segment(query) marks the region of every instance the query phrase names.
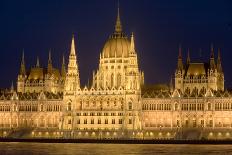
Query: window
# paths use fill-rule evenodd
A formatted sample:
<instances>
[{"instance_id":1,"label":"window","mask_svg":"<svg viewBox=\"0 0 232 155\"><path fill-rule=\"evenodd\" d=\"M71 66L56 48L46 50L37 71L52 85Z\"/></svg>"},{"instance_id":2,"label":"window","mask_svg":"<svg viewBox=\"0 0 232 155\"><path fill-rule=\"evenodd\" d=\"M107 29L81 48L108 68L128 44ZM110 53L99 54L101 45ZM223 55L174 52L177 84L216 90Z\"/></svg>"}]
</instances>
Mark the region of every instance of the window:
<instances>
[{"instance_id":1,"label":"window","mask_svg":"<svg viewBox=\"0 0 232 155\"><path fill-rule=\"evenodd\" d=\"M208 103L208 110L211 110L211 103Z\"/></svg>"},{"instance_id":2,"label":"window","mask_svg":"<svg viewBox=\"0 0 232 155\"><path fill-rule=\"evenodd\" d=\"M69 119L68 122L68 124L71 124L71 119Z\"/></svg>"},{"instance_id":3,"label":"window","mask_svg":"<svg viewBox=\"0 0 232 155\"><path fill-rule=\"evenodd\" d=\"M119 124L122 124L122 119L119 119Z\"/></svg>"},{"instance_id":4,"label":"window","mask_svg":"<svg viewBox=\"0 0 232 155\"><path fill-rule=\"evenodd\" d=\"M68 103L68 105L67 110L70 111L71 111L71 103Z\"/></svg>"},{"instance_id":5,"label":"window","mask_svg":"<svg viewBox=\"0 0 232 155\"><path fill-rule=\"evenodd\" d=\"M111 74L111 87L113 87L114 83L114 74Z\"/></svg>"},{"instance_id":6,"label":"window","mask_svg":"<svg viewBox=\"0 0 232 155\"><path fill-rule=\"evenodd\" d=\"M175 106L175 110L178 110L178 104L176 102Z\"/></svg>"},{"instance_id":7,"label":"window","mask_svg":"<svg viewBox=\"0 0 232 155\"><path fill-rule=\"evenodd\" d=\"M209 123L210 127L213 127L213 120L210 120Z\"/></svg>"},{"instance_id":8,"label":"window","mask_svg":"<svg viewBox=\"0 0 232 155\"><path fill-rule=\"evenodd\" d=\"M204 120L201 120L201 126L204 127Z\"/></svg>"},{"instance_id":9,"label":"window","mask_svg":"<svg viewBox=\"0 0 232 155\"><path fill-rule=\"evenodd\" d=\"M117 86L119 87L121 84L121 75L119 73L117 76Z\"/></svg>"},{"instance_id":10,"label":"window","mask_svg":"<svg viewBox=\"0 0 232 155\"><path fill-rule=\"evenodd\" d=\"M84 124L87 124L87 119L84 119Z\"/></svg>"},{"instance_id":11,"label":"window","mask_svg":"<svg viewBox=\"0 0 232 155\"><path fill-rule=\"evenodd\" d=\"M130 103L132 102L128 103L128 110L132 110L132 103Z\"/></svg>"},{"instance_id":12,"label":"window","mask_svg":"<svg viewBox=\"0 0 232 155\"><path fill-rule=\"evenodd\" d=\"M129 124L132 124L132 119L129 119Z\"/></svg>"},{"instance_id":13,"label":"window","mask_svg":"<svg viewBox=\"0 0 232 155\"><path fill-rule=\"evenodd\" d=\"M108 124L108 119L105 119L105 124Z\"/></svg>"},{"instance_id":14,"label":"window","mask_svg":"<svg viewBox=\"0 0 232 155\"><path fill-rule=\"evenodd\" d=\"M111 113L111 116L115 116L115 113Z\"/></svg>"},{"instance_id":15,"label":"window","mask_svg":"<svg viewBox=\"0 0 232 155\"><path fill-rule=\"evenodd\" d=\"M80 119L78 119L77 122L77 124L80 124Z\"/></svg>"},{"instance_id":16,"label":"window","mask_svg":"<svg viewBox=\"0 0 232 155\"><path fill-rule=\"evenodd\" d=\"M180 127L180 120L177 120L177 127Z\"/></svg>"},{"instance_id":17,"label":"window","mask_svg":"<svg viewBox=\"0 0 232 155\"><path fill-rule=\"evenodd\" d=\"M112 119L112 124L115 124L115 119Z\"/></svg>"},{"instance_id":18,"label":"window","mask_svg":"<svg viewBox=\"0 0 232 155\"><path fill-rule=\"evenodd\" d=\"M101 119L98 119L98 124L101 124Z\"/></svg>"},{"instance_id":19,"label":"window","mask_svg":"<svg viewBox=\"0 0 232 155\"><path fill-rule=\"evenodd\" d=\"M94 124L94 119L91 119L91 124Z\"/></svg>"}]
</instances>

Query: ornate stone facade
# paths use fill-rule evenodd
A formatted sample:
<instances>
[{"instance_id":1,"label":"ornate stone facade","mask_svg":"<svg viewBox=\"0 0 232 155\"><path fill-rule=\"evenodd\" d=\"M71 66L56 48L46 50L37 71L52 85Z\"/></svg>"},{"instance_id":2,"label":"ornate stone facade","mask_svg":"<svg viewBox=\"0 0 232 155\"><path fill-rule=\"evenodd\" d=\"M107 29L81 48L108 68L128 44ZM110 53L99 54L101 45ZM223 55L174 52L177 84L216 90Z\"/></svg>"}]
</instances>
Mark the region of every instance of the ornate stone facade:
<instances>
[{"instance_id":1,"label":"ornate stone facade","mask_svg":"<svg viewBox=\"0 0 232 155\"><path fill-rule=\"evenodd\" d=\"M100 55L99 66L98 70L93 75L92 86L81 88L76 49L73 35L70 49L67 72L66 73L64 59L62 66L61 73L52 66L51 54L49 51L48 67L45 69L41 68L37 59L36 67L31 68L30 72L26 72L24 59L23 55L17 83L17 91L12 90L1 91L0 96L0 132L0 136L16 137L25 136L33 137L91 138L134 138L143 139L166 138L183 138L187 139L196 138L231 138L232 130L232 100L231 93L224 90L224 75L222 70L220 53L219 51L217 63L215 63L213 46L211 49L210 63L196 63L190 62L190 58L188 54L187 63L183 65L180 47L176 72L175 73L175 87L168 90L161 90L141 91L144 84L144 74L139 68L133 32L129 40L123 32L118 9L118 13L114 32L106 42Z\"/></svg>"}]
</instances>

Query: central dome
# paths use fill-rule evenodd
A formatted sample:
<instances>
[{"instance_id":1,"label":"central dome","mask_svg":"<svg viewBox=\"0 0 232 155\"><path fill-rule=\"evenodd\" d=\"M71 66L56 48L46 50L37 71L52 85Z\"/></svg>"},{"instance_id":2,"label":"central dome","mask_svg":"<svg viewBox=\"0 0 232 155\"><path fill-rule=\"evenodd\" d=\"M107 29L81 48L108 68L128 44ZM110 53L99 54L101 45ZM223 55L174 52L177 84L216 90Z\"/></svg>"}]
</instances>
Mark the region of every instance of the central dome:
<instances>
[{"instance_id":1,"label":"central dome","mask_svg":"<svg viewBox=\"0 0 232 155\"><path fill-rule=\"evenodd\" d=\"M102 55L105 58L114 58L129 57L130 46L130 42L127 37L126 37L122 31L122 27L120 19L119 11L119 7L118 9L117 20L116 19L115 30L113 34L112 34L105 44L103 48Z\"/></svg>"},{"instance_id":2,"label":"central dome","mask_svg":"<svg viewBox=\"0 0 232 155\"><path fill-rule=\"evenodd\" d=\"M130 45L130 41L126 38L128 37L117 37L119 36L113 37L113 36L109 38L105 44L103 48L103 54L104 58L113 58L128 57L129 55Z\"/></svg>"}]
</instances>

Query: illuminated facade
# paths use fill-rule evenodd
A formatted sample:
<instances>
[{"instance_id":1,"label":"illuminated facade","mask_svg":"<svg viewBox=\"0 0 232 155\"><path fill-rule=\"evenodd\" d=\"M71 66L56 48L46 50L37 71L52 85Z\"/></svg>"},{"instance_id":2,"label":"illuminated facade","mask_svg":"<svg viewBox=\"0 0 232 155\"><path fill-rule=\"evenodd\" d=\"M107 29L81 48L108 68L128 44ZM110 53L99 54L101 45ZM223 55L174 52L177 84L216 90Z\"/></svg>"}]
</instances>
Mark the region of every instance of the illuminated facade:
<instances>
[{"instance_id":1,"label":"illuminated facade","mask_svg":"<svg viewBox=\"0 0 232 155\"><path fill-rule=\"evenodd\" d=\"M48 65L46 69L40 67L38 58L35 66L28 73L25 68L24 54L23 54L20 70L17 81L17 90L12 89L7 91L0 91L0 132L0 136L16 137L43 137L52 138L56 137L71 138L143 138L147 139L164 138L183 138L187 139L204 138L231 138L232 118L232 98L230 93L224 90L224 76L219 52L217 63L215 63L213 46L211 49L211 54L209 64L203 63L192 63L188 54L187 63L183 64L180 48L179 53L177 67L175 74L175 87L168 90L163 90L141 91L144 84L144 74L139 68L133 32L129 40L123 32L118 9L118 13L114 32L106 42L100 55L99 66L96 72L93 72L92 86L81 88L76 49L73 35L69 57L68 66L66 71L64 59L60 71L52 66L51 54L49 51Z\"/></svg>"}]
</instances>

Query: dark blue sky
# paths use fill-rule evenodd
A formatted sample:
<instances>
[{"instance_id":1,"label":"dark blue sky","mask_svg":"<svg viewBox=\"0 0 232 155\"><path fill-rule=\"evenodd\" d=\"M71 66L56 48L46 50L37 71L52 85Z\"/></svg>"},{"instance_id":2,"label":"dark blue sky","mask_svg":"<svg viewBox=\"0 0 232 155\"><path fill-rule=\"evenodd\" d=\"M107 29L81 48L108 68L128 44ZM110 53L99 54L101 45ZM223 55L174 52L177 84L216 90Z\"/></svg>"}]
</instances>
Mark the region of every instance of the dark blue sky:
<instances>
[{"instance_id":1,"label":"dark blue sky","mask_svg":"<svg viewBox=\"0 0 232 155\"><path fill-rule=\"evenodd\" d=\"M36 57L39 56L42 64L47 66L47 57L49 49L52 49L53 60L54 66L60 67L62 54L64 53L67 59L70 47L72 33L75 33L76 47L78 54L78 60L82 85L86 84L88 79L92 80L92 71L98 67L99 59L99 55L108 36L113 32L116 16L117 4L116 0L31 0L1 0L0 5L0 59L1 63L0 68L1 73L0 80L0 87L9 87L13 79L15 83L19 69L21 56L24 47L27 70L36 63ZM191 60L198 61L200 56L200 48L202 57L200 59L208 61L210 52L210 44L213 43L216 48L221 48L223 65L223 69L225 73L226 87L232 87L232 0L230 0L170 0L121 0L120 4L121 18L124 30L128 36L133 31L135 35L136 48L139 56L139 61L141 68L145 73L145 82L150 84L153 83L169 83L171 75L175 72L179 43L181 43L184 51L183 55L186 55L187 48L190 48Z\"/></svg>"}]
</instances>

